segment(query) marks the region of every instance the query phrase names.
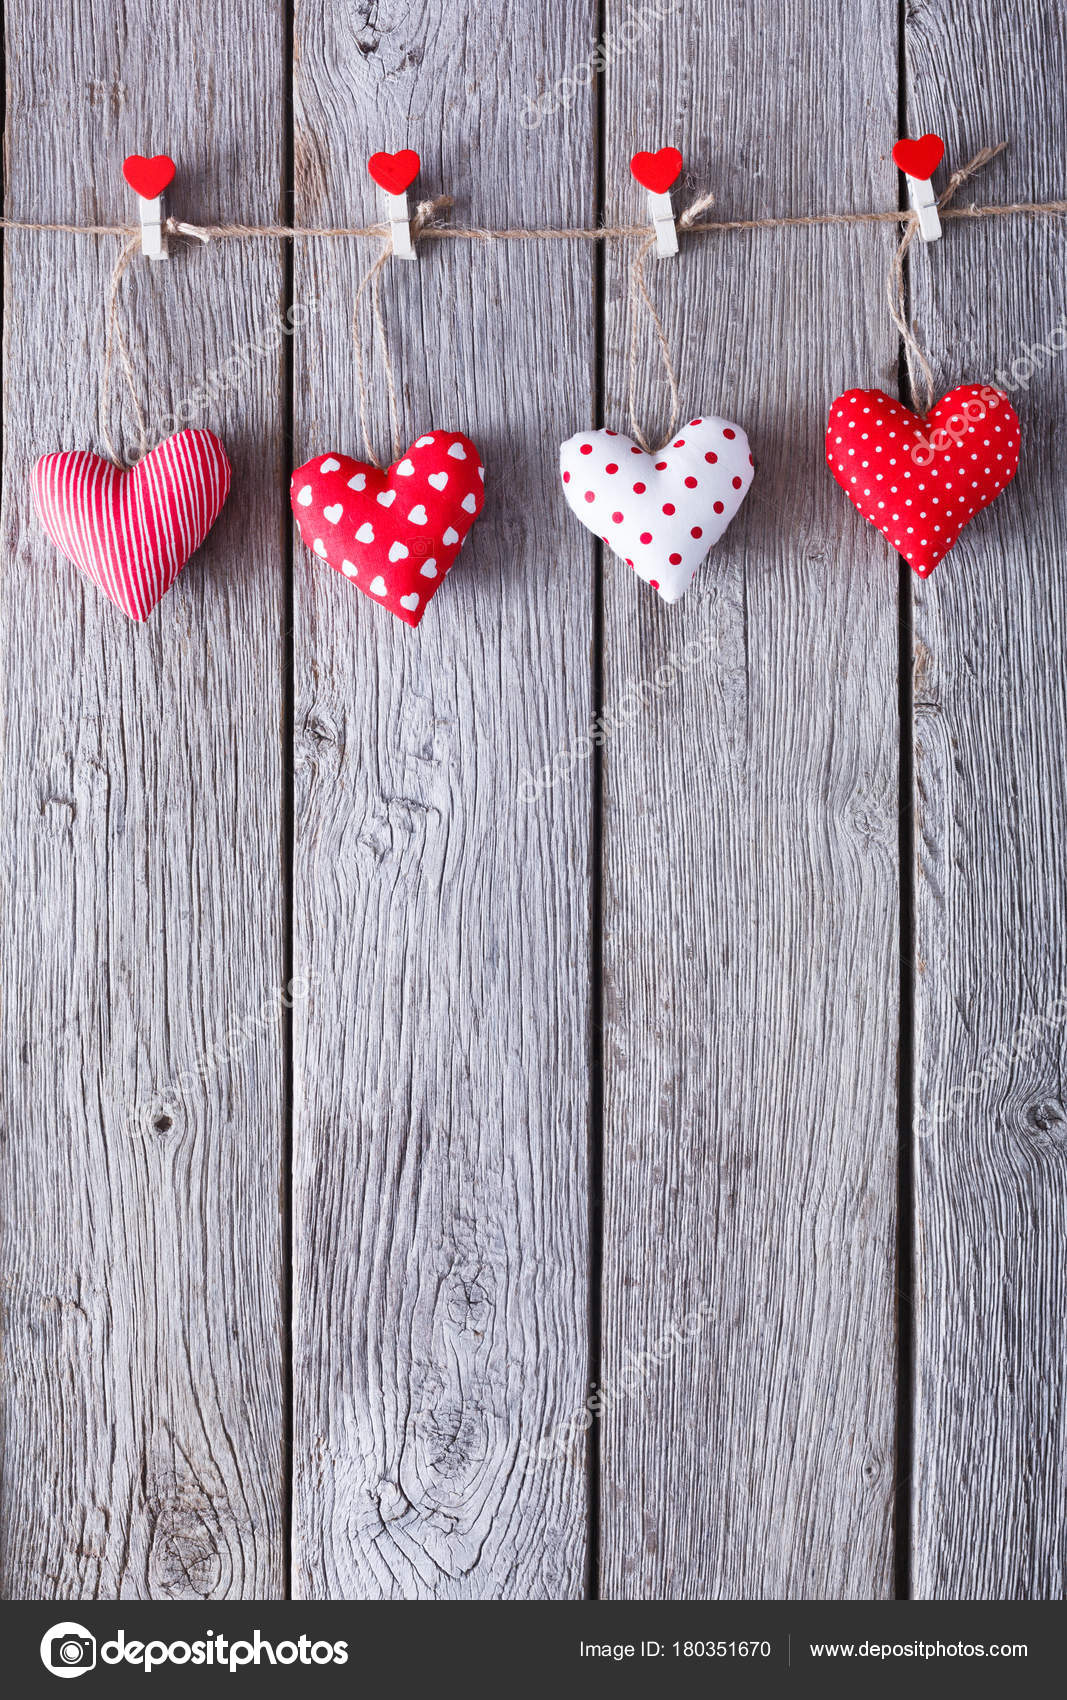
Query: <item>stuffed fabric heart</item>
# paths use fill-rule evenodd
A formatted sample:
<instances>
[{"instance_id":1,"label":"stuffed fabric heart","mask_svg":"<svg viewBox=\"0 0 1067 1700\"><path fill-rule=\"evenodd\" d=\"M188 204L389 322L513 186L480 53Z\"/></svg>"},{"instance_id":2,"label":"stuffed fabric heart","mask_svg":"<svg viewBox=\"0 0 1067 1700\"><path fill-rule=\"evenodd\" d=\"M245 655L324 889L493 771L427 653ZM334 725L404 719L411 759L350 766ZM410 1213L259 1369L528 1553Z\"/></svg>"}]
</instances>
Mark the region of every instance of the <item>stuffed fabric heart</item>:
<instances>
[{"instance_id":1,"label":"stuffed fabric heart","mask_svg":"<svg viewBox=\"0 0 1067 1700\"><path fill-rule=\"evenodd\" d=\"M32 473L31 484L36 510L50 539L129 619L144 621L209 532L229 493L232 471L225 450L217 437L207 430L187 429L154 448L134 467L124 472L88 450L54 453L39 459Z\"/></svg>"},{"instance_id":2,"label":"stuffed fabric heart","mask_svg":"<svg viewBox=\"0 0 1067 1700\"><path fill-rule=\"evenodd\" d=\"M745 431L729 421L711 417L691 420L665 449L650 455L620 434L606 429L576 434L561 447L560 465L566 500L578 517L670 604L680 599L713 544L718 541L739 508L753 479L753 461Z\"/></svg>"},{"instance_id":3,"label":"stuffed fabric heart","mask_svg":"<svg viewBox=\"0 0 1067 1700\"><path fill-rule=\"evenodd\" d=\"M920 577L926 577L953 546L968 521L993 501L1014 475L1018 464L1021 434L1019 419L1005 394L987 385L965 385L948 392L923 419L879 390L849 390L833 402L826 432L827 459L834 477L866 520L883 532Z\"/></svg>"},{"instance_id":4,"label":"stuffed fabric heart","mask_svg":"<svg viewBox=\"0 0 1067 1700\"><path fill-rule=\"evenodd\" d=\"M476 446L464 435L434 430L419 437L402 458L385 471L336 453L317 457L295 471L291 484L291 502L304 543L368 596L414 628L454 561L484 501L484 471Z\"/></svg>"}]
</instances>

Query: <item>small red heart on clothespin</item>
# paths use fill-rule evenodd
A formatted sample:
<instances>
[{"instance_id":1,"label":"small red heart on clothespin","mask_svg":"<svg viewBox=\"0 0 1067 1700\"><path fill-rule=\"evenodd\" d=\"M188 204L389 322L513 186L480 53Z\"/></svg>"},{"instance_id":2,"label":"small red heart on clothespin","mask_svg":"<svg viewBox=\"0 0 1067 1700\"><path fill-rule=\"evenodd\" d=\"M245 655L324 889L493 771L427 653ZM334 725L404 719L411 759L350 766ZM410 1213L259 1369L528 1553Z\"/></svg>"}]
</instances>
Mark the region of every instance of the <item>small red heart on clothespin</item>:
<instances>
[{"instance_id":1,"label":"small red heart on clothespin","mask_svg":"<svg viewBox=\"0 0 1067 1700\"><path fill-rule=\"evenodd\" d=\"M679 150L672 147L665 147L654 153L638 152L633 155L631 161L631 172L635 179L647 190L653 193L664 193L670 189L682 170L683 160Z\"/></svg>"},{"instance_id":2,"label":"small red heart on clothespin","mask_svg":"<svg viewBox=\"0 0 1067 1700\"><path fill-rule=\"evenodd\" d=\"M411 149L405 149L393 154L386 152L377 152L368 160L367 169L374 182L387 193L397 195L404 194L418 175L421 164L419 153Z\"/></svg>"},{"instance_id":3,"label":"small red heart on clothespin","mask_svg":"<svg viewBox=\"0 0 1067 1700\"><path fill-rule=\"evenodd\" d=\"M937 134L929 133L917 139L902 138L894 146L892 152L893 159L899 169L909 176L921 180L929 180L944 156L945 144Z\"/></svg>"},{"instance_id":4,"label":"small red heart on clothespin","mask_svg":"<svg viewBox=\"0 0 1067 1700\"><path fill-rule=\"evenodd\" d=\"M135 192L144 199L152 200L162 195L174 179L176 171L175 163L169 156L162 154L147 158L136 154L125 158L122 169L126 181Z\"/></svg>"}]
</instances>

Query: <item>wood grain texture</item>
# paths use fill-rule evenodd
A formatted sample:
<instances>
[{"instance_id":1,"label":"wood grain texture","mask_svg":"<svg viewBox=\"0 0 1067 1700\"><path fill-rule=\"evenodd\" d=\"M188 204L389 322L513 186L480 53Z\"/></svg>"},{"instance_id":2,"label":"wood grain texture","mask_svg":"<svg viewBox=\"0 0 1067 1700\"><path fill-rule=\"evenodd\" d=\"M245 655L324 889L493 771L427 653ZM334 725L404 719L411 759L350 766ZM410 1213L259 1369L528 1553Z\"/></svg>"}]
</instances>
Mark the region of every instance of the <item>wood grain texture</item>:
<instances>
[{"instance_id":1,"label":"wood grain texture","mask_svg":"<svg viewBox=\"0 0 1067 1700\"><path fill-rule=\"evenodd\" d=\"M440 243L388 268L383 306L402 387L405 442L432 425L469 432L487 463L486 510L419 630L410 632L300 548L296 566L296 961L315 989L294 1030L294 1591L301 1597L574 1597L584 1591L587 1530L584 1450L538 1446L582 1407L587 1376L588 941L590 786L587 764L537 802L524 802L519 778L585 729L590 716L591 548L570 526L554 480L558 441L592 410L592 256L548 247L476 248ZM377 6L371 18L339 3L300 6L297 15L297 218L368 222L381 214L364 162L378 148L417 147L424 162L417 195L453 194L461 222L590 222L595 186L589 92L540 128L522 122L549 77L590 55L595 8L471 7L448 1ZM349 319L368 244L297 246L295 295L321 298L316 334L297 347L296 459L332 448L361 453ZM386 446L384 392L376 370L375 418Z\"/></svg>"},{"instance_id":2,"label":"wood grain texture","mask_svg":"<svg viewBox=\"0 0 1067 1700\"><path fill-rule=\"evenodd\" d=\"M823 433L830 399L852 383L894 384L897 346L883 304L888 233L820 228L684 243L679 260L649 264L683 379L683 416L708 411L741 421L753 442L758 474L746 504L682 603L667 609L610 557L605 564L605 704L648 680L647 710L607 743L604 756L605 1218L602 1590L606 1597L880 1597L892 1592L897 964L897 564L845 503L824 467ZM608 73L607 219L634 214L641 201L626 172L631 151L683 138L690 177L677 205L712 187L720 215L741 217L891 204L896 76L895 18L881 3L851 7L847 74L827 75L839 61L838 24L827 9L774 0L754 12L689 2ZM608 258L607 422L625 426L625 279L615 250ZM649 337L643 414L658 443L668 427Z\"/></svg>"},{"instance_id":3,"label":"wood grain texture","mask_svg":"<svg viewBox=\"0 0 1067 1700\"><path fill-rule=\"evenodd\" d=\"M1067 789L1062 758L1067 734L1067 494L1067 362L1062 351L1029 356L1033 345L1066 340L1063 222L952 225L938 251L917 255L911 271L919 326L934 353L940 391L962 381L1008 382L1024 428L1020 471L998 502L968 527L951 555L915 593L916 977L916 1393L913 1501L913 1591L923 1598L1062 1598L1067 1590L1067 1370L1062 1321L1067 1304L1067 1048L1067 899L1064 877ZM909 17L906 40L910 113L924 124L936 113L947 143L946 165L962 163L987 143L1007 138L1010 149L966 191L976 202L1060 198L1064 193L1067 44L1059 5L989 0L966 16L948 4L928 4Z\"/></svg>"},{"instance_id":4,"label":"wood grain texture","mask_svg":"<svg viewBox=\"0 0 1067 1700\"><path fill-rule=\"evenodd\" d=\"M295 749L284 746L287 540L281 253L270 243L181 248L165 267L133 266L122 295L155 428L183 402L228 444L236 480L220 523L146 626L134 628L54 553L31 512L27 473L42 451L96 446L103 305L115 244L48 234L5 235L0 1093L0 1592L12 1598L274 1598L285 1592L287 1494L297 1597L576 1598L585 1591L590 1536L583 1409L592 1372L601 1390L600 1592L609 1597L881 1597L892 1592L898 993L898 566L825 472L825 411L847 385L897 386L897 343L882 304L890 231L813 229L702 239L648 272L682 370L685 406L738 418L758 457L753 492L692 591L670 610L591 544L560 499L556 444L585 421L625 427L626 250L605 252L605 420L597 420L593 258L586 246L432 247L386 271L384 305L408 435L437 424L470 431L487 460L487 509L420 630L407 630L295 548ZM1025 431L1020 477L925 584L914 584L915 1020L913 1591L922 1598L1061 1598L1067 1589L1065 961L1067 366L1062 224L956 223L911 261L916 312L943 384L1009 378ZM677 204L708 187L737 216L891 204L896 188L898 9L858 0L843 44L835 9L773 0L746 14L723 0L637 5L310 0L296 8L294 67L282 0L174 0L113 10L7 0L6 213L108 223L130 212L121 158L166 147L180 162L171 210L190 219L278 219L293 74L297 221L371 221L381 210L363 163L374 148L421 150L420 195L453 194L462 223L590 224L597 215L593 57L603 25L606 219L642 216L629 153L678 141L691 173ZM1063 196L1067 42L1054 0L924 1L904 9L909 128L945 133L950 167L1003 136L1012 150L966 192L977 200ZM370 244L295 244L294 453L360 448L349 312ZM591 904L596 572L603 572L603 708L630 721L603 750L603 1365L589 1369ZM286 1415L285 766L295 762L292 1449ZM641 410L653 432L662 398L649 341Z\"/></svg>"},{"instance_id":5,"label":"wood grain texture","mask_svg":"<svg viewBox=\"0 0 1067 1700\"><path fill-rule=\"evenodd\" d=\"M283 577L278 352L268 352L192 415L221 434L235 464L234 492L211 538L146 625L132 625L51 548L30 509L29 466L44 450L101 446L97 417L103 300L117 245L92 238L12 233L6 237L4 567L0 596L4 725L2 1113L3 1513L0 1549L3 1593L17 1597L267 1597L283 1591L282 1158L280 738ZM281 166L283 32L281 7L188 0L120 9L7 3L7 212L15 218L113 222L132 213L119 168L126 153L168 147L180 164L171 210L190 218L277 217ZM122 295L156 424L279 313L280 257L266 246L184 250L157 270L136 262Z\"/></svg>"}]
</instances>

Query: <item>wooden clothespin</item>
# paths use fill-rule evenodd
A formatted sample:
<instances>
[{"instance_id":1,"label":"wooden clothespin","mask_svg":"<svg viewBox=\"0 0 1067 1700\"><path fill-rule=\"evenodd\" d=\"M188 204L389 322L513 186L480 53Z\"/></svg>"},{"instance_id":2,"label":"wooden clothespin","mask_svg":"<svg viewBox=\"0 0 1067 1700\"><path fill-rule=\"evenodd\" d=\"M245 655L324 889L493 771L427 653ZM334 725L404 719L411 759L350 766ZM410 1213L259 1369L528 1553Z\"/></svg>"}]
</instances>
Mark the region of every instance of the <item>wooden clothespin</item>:
<instances>
[{"instance_id":1,"label":"wooden clothespin","mask_svg":"<svg viewBox=\"0 0 1067 1700\"><path fill-rule=\"evenodd\" d=\"M666 146L655 153L639 152L631 157L631 172L634 177L648 192L649 211L656 237L656 253L661 257L670 257L678 255L678 241L670 190L681 171L683 162L680 150Z\"/></svg>"},{"instance_id":2,"label":"wooden clothespin","mask_svg":"<svg viewBox=\"0 0 1067 1700\"><path fill-rule=\"evenodd\" d=\"M892 150L894 162L904 173L907 181L910 204L918 216L919 234L924 243L941 238L942 229L931 179L944 154L945 144L937 134L929 133L915 140L906 138L899 140Z\"/></svg>"},{"instance_id":3,"label":"wooden clothespin","mask_svg":"<svg viewBox=\"0 0 1067 1700\"><path fill-rule=\"evenodd\" d=\"M173 160L164 153L148 158L138 155L127 156L123 164L123 175L138 197L142 240L142 255L155 260L168 257L164 195L175 175L176 168Z\"/></svg>"},{"instance_id":4,"label":"wooden clothespin","mask_svg":"<svg viewBox=\"0 0 1067 1700\"><path fill-rule=\"evenodd\" d=\"M407 192L419 173L421 162L418 153L411 149L405 149L393 154L382 152L375 153L368 161L367 169L374 182L384 191L387 218L389 223L394 255L399 258L415 259L415 248L411 234L411 217Z\"/></svg>"}]
</instances>

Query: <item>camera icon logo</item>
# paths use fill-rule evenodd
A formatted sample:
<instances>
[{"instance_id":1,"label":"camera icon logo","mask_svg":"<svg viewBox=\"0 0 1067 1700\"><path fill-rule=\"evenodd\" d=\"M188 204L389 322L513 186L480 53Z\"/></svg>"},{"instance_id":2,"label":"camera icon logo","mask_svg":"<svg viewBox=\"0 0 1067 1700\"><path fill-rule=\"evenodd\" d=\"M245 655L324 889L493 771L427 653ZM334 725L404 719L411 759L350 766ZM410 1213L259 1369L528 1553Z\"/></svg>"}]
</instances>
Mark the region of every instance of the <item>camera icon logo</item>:
<instances>
[{"instance_id":1,"label":"camera icon logo","mask_svg":"<svg viewBox=\"0 0 1067 1700\"><path fill-rule=\"evenodd\" d=\"M41 1641L40 1652L43 1665L55 1676L66 1679L80 1676L96 1666L96 1641L92 1634L81 1625L73 1622L65 1622L56 1625L47 1631Z\"/></svg>"}]
</instances>

